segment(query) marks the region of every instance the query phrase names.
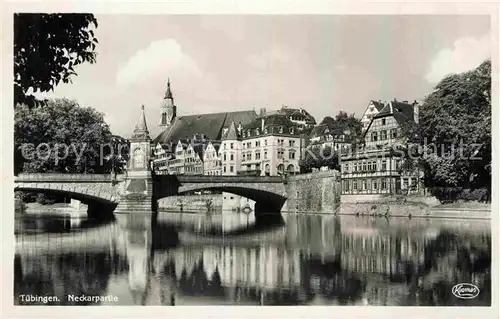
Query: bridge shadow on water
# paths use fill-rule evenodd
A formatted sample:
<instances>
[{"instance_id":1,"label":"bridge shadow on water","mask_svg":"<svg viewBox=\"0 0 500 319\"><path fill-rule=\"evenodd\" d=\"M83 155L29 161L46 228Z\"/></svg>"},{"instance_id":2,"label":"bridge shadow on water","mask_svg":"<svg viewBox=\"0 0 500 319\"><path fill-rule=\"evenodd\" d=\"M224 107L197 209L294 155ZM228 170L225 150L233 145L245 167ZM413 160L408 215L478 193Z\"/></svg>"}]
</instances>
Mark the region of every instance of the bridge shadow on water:
<instances>
[{"instance_id":1,"label":"bridge shadow on water","mask_svg":"<svg viewBox=\"0 0 500 319\"><path fill-rule=\"evenodd\" d=\"M182 244L201 244L205 243L209 244L211 242L205 242L206 239L216 240L218 239L226 241L233 239L240 239L244 240L249 238L249 236L258 236L261 234L271 234L275 230L284 230L285 223L281 215L273 214L264 214L258 219L250 223L239 225L230 229L225 229L223 225L218 223L208 223L201 228L195 223L176 221L157 220L157 216L152 217L151 221L152 225L152 245L154 250L171 249L179 246ZM206 218L210 219L210 216Z\"/></svg>"}]
</instances>

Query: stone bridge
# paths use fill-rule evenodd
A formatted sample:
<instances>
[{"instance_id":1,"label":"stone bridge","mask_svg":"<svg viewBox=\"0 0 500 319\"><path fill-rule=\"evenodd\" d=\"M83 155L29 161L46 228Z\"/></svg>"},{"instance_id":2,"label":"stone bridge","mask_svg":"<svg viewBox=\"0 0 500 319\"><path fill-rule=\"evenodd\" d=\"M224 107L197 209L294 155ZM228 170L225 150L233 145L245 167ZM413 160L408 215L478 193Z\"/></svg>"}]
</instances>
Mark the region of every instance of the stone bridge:
<instances>
[{"instance_id":1,"label":"stone bridge","mask_svg":"<svg viewBox=\"0 0 500 319\"><path fill-rule=\"evenodd\" d=\"M318 211L327 209L331 211L338 202L340 197L339 176L338 172L319 172L320 175L299 175L286 178L279 176L221 176L187 175L165 175L152 170L151 138L147 127L144 106L141 106L141 114L130 139L130 157L127 167L127 174L118 176L106 175L78 174L21 174L15 178L15 183L14 187L16 191L30 191L65 194L89 205L89 213L99 214L104 210L119 213L143 213L150 214L156 210L158 199L168 196L203 190L215 190L227 192L246 197L255 201L255 213L257 218L260 214L279 213L287 201L295 211L304 209L301 205L306 204L306 210Z\"/></svg>"},{"instance_id":2,"label":"stone bridge","mask_svg":"<svg viewBox=\"0 0 500 319\"><path fill-rule=\"evenodd\" d=\"M284 180L279 176L215 176L193 175L159 175L154 174L151 176L152 184L151 202L154 208L156 200L169 196L204 190L218 190L243 196L256 202L255 213L279 212L287 198ZM127 181L127 177L123 175L118 175L114 178L107 174L72 174L39 173L35 174L21 174L15 177L15 191L32 191L46 193L55 193L64 194L72 198L77 199L89 205L89 209L103 210L104 208L114 210L129 192L131 183ZM147 186L138 190L136 182L132 192L139 193L143 191L147 195ZM127 211L126 207L119 209Z\"/></svg>"}]
</instances>

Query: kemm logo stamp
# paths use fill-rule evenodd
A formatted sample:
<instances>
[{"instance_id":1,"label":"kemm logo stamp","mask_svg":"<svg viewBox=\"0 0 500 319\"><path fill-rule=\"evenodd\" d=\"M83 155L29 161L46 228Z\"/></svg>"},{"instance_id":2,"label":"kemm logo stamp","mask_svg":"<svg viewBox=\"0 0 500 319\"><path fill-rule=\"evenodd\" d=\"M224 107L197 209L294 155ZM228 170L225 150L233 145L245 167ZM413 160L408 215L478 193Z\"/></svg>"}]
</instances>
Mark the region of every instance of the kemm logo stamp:
<instances>
[{"instance_id":1,"label":"kemm logo stamp","mask_svg":"<svg viewBox=\"0 0 500 319\"><path fill-rule=\"evenodd\" d=\"M480 291L478 287L472 284L466 283L459 283L452 288L452 292L457 298L464 299L472 299L478 296Z\"/></svg>"}]
</instances>

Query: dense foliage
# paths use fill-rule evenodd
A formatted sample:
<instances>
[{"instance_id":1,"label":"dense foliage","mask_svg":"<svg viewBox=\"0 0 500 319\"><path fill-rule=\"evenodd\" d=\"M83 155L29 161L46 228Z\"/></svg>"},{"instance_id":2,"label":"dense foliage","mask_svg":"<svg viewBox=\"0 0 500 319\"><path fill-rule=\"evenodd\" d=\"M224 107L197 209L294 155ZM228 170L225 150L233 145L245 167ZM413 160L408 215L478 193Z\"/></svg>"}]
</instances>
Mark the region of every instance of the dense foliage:
<instances>
[{"instance_id":1,"label":"dense foliage","mask_svg":"<svg viewBox=\"0 0 500 319\"><path fill-rule=\"evenodd\" d=\"M414 159L405 165L419 165L425 173L425 185L430 187L438 198L451 200L461 197L462 192L482 194L480 200L488 200L491 196L491 61L487 60L475 69L467 72L448 76L438 83L434 90L424 101L420 110L419 125L406 134L420 145L420 156L418 160Z\"/></svg>"},{"instance_id":2,"label":"dense foliage","mask_svg":"<svg viewBox=\"0 0 500 319\"><path fill-rule=\"evenodd\" d=\"M43 108L30 108L25 105L19 105L15 110L14 139L15 137L16 156L15 167L17 171L42 173L47 172L74 173L109 173L114 168L118 172L123 168L123 164L128 158L128 150L124 145L121 158L113 157L111 144L126 143L119 137L113 136L104 120L103 115L92 108L79 106L75 101L64 99L48 100Z\"/></svg>"},{"instance_id":3,"label":"dense foliage","mask_svg":"<svg viewBox=\"0 0 500 319\"><path fill-rule=\"evenodd\" d=\"M47 92L51 90L61 82L66 83L71 82L71 76L76 74L74 67L86 62L93 63L97 60L95 49L98 42L93 29L98 25L95 17L91 14L59 14L20 13L14 15L14 105L25 104L31 107L39 104L32 92Z\"/></svg>"},{"instance_id":4,"label":"dense foliage","mask_svg":"<svg viewBox=\"0 0 500 319\"><path fill-rule=\"evenodd\" d=\"M320 124L325 124L330 128L334 128L338 127L348 129L350 130L352 135L357 136L361 136L362 125L361 120L356 117L355 114L348 115L345 111L339 111L339 113L333 118L329 116L325 117Z\"/></svg>"},{"instance_id":5,"label":"dense foliage","mask_svg":"<svg viewBox=\"0 0 500 319\"><path fill-rule=\"evenodd\" d=\"M328 167L329 169L333 169L340 170L338 158L338 153L333 150L330 146L327 146L323 148L320 147L316 148L310 148L305 151L304 157L300 164L303 173L310 172L314 169L318 169L322 167Z\"/></svg>"}]
</instances>

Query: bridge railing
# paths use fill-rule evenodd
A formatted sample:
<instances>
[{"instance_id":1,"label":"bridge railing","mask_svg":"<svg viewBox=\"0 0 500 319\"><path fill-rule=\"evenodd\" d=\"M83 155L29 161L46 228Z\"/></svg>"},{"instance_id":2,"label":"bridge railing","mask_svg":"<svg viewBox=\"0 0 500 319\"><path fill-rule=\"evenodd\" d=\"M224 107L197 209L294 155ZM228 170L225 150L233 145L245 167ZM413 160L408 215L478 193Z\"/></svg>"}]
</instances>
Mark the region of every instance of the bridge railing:
<instances>
[{"instance_id":1,"label":"bridge railing","mask_svg":"<svg viewBox=\"0 0 500 319\"><path fill-rule=\"evenodd\" d=\"M111 174L72 174L50 173L22 173L15 177L15 182L80 182L110 182L114 180L119 180L123 179L123 175L117 175L115 179Z\"/></svg>"}]
</instances>

